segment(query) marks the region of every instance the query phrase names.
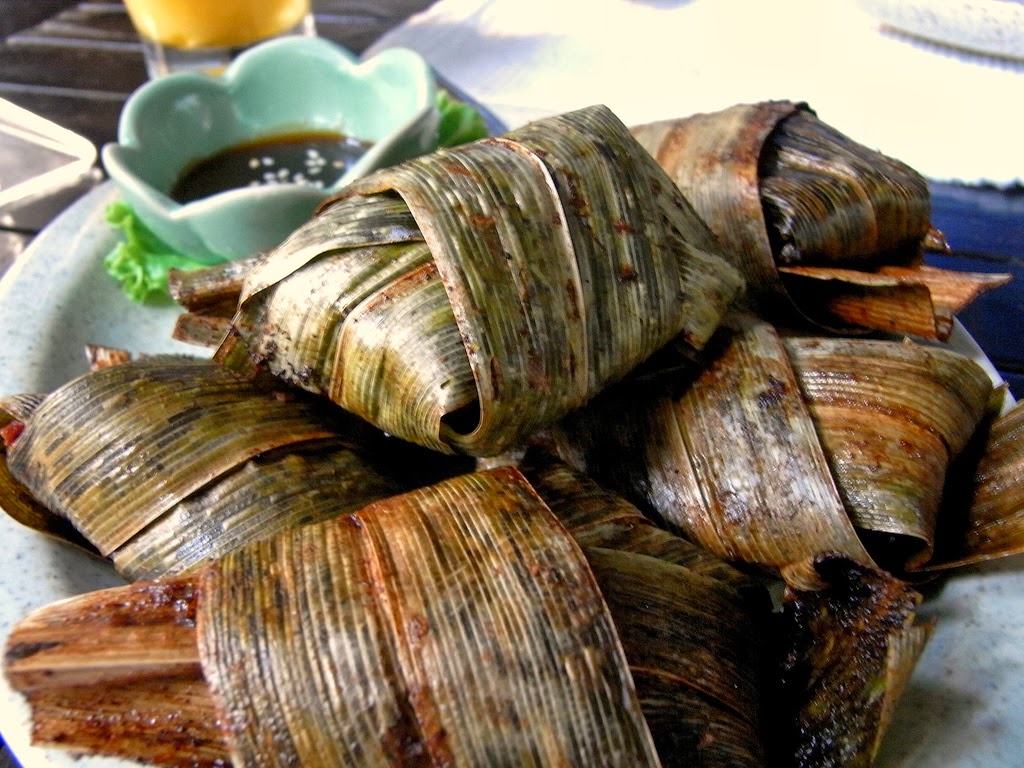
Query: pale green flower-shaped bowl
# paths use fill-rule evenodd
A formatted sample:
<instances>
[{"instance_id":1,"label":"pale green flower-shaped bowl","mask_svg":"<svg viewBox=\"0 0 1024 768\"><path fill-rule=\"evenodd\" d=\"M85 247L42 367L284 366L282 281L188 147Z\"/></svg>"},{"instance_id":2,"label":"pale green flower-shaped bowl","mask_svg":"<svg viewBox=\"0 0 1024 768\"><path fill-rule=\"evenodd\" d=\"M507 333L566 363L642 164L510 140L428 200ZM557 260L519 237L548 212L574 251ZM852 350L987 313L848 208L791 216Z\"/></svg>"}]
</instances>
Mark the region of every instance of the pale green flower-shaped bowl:
<instances>
[{"instance_id":1,"label":"pale green flower-shaped bowl","mask_svg":"<svg viewBox=\"0 0 1024 768\"><path fill-rule=\"evenodd\" d=\"M103 165L125 201L156 235L177 252L208 263L243 257L276 246L310 217L318 204L351 181L372 171L435 149L439 121L434 73L419 55L406 49L389 49L364 62L331 41L313 37L287 37L264 43L240 55L220 77L183 72L147 82L128 99L120 118L118 140L102 148ZM273 136L308 131L335 131L373 144L334 185L321 189L293 184L236 188L181 205L168 195L183 172L197 162L229 147Z\"/></svg>"}]
</instances>

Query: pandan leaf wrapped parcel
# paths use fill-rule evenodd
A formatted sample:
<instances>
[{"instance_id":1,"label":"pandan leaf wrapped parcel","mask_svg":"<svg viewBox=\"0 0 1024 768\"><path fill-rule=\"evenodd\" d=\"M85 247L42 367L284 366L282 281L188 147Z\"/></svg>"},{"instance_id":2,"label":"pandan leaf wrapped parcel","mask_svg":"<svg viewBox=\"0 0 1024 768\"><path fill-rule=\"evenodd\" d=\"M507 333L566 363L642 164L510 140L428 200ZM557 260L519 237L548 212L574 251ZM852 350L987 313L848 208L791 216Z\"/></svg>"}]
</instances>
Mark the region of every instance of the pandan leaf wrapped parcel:
<instances>
[{"instance_id":1,"label":"pandan leaf wrapped parcel","mask_svg":"<svg viewBox=\"0 0 1024 768\"><path fill-rule=\"evenodd\" d=\"M771 649L767 651L767 684L762 694L773 703L765 711L766 749L770 765L800 768L871 768L898 702L935 625L916 616L921 596L913 587L881 570L877 570L827 552L814 561L823 586L810 592L788 587L782 595L780 612L773 617Z\"/></svg>"},{"instance_id":2,"label":"pandan leaf wrapped parcel","mask_svg":"<svg viewBox=\"0 0 1024 768\"><path fill-rule=\"evenodd\" d=\"M233 691L241 690L240 709L270 713L272 717L242 717L235 721L260 722L247 732L222 730L215 695L205 678L195 629L197 601L203 599L202 576L192 576L149 582L102 596L88 597L38 613L23 625L18 640L7 648L8 675L27 694L42 717L37 717L37 736L45 740L149 759L162 764L224 764L239 741L253 740L253 762L266 753L287 759L303 748L324 754L335 746L320 742L316 729L304 729L305 709L291 710L285 689L297 690L306 684L311 670L318 695L327 689L315 680L319 659L333 659L334 647L320 654L324 633L315 630L297 645L288 637L283 638L293 652L279 655L283 686L267 693L264 674L275 670L261 666L257 673L264 682L233 684ZM738 640L741 632L752 634L746 611L756 581L714 556L639 518L628 504L579 477L567 479L558 467L551 471L526 470L541 497L553 507L582 549L623 645L624 657L637 688L637 700L662 764L762 765L762 747L754 734L759 728L750 706L756 700L750 681L749 644ZM788 608L803 611L810 620L802 627L796 614L796 631L782 639L779 653L789 677L783 681L788 696L786 706L774 706L772 713L783 715L783 721L769 720L768 731L782 723L784 742L768 743L769 764L778 759L799 764L868 764L873 754L894 702L928 633L910 623L915 594L875 568L854 537L847 537L848 524L825 522L834 538L824 543L838 542L847 549L843 555L814 556L822 542L811 542L796 554L797 568L782 556L768 562L781 568L790 581L786 596ZM407 202L391 192L356 194L337 203L352 205L351 216L332 231L340 250L362 250L350 242L371 217L374 221L372 240L387 240L384 246L402 244L401 248L382 247L378 254L363 254L371 268L360 274L360 266L330 264L318 254L300 268L300 274L317 264L310 281L328 283L340 272L373 285L383 271L388 290L362 296L345 319L355 316L356 325L377 317L399 316L414 320L448 314L455 315L450 295L436 266L423 268L424 248L432 256L432 249L414 219L411 226ZM823 494L810 493L807 499L825 499L825 512L830 512L836 499L849 508L849 501L823 429L833 428L838 445L853 422L871 422L872 397L853 398L859 387L839 388L843 414L833 427L824 427L817 404L833 405L829 388L822 389L821 400L816 402L799 366L795 364L794 341L758 332L746 340L741 358L757 361L760 368L755 374L719 374L723 404L736 399L740 411L753 402L755 413L762 409L780 425L796 423L797 453L812 453L816 469L829 463L837 487ZM325 595L324 576L329 569L305 558L315 549L305 533L293 532L274 540L302 539L301 556L275 543L260 544L259 564L241 575L230 590L231 596L259 607L263 617L272 617L286 591L298 597L300 617L316 614ZM421 610L408 615L393 609L402 600L389 590L392 581L377 576L398 574L397 583L424 575L412 573L412 567L382 553L404 549L402 525L392 529L394 536L383 535L359 512L343 518L357 531L346 531L343 536L348 542L372 539L383 547L370 546L374 555L361 560L356 570L369 562L369 577L354 581L373 592L368 602L388 606L387 618L393 618L400 645L408 643L406 659L414 661L419 649L435 640L423 631L422 617L429 611L443 611L439 604L424 599ZM278 356L277 342L289 347L298 334L293 333L323 309L309 301L308 286L297 285L291 298L269 313L253 315L262 323L272 317L285 330L254 355L248 341L264 338L255 332L244 339L237 321L222 352L230 366L251 371ZM455 336L449 327L428 345L422 369L438 372L433 380L447 382L437 389L456 392L452 399L438 398L447 404L442 426L466 433L480 413L473 408L472 391L476 384L472 368L456 354L454 365L447 352ZM446 729L435 729L433 719L413 738L405 739L401 728L392 729L377 745L400 761L415 762L428 753L438 760L446 760ZM367 322L359 334L385 336L384 347L377 349L377 375L411 352L420 352L423 346L403 335L403 323L382 326ZM0 429L10 435L10 444L16 447L24 421L29 418L41 399L30 397L9 399L7 415L0 415ZM481 520L491 514L484 501L471 501L460 479L443 493L442 508L454 499L458 520ZM312 391L322 391L326 368L288 363L278 373ZM417 520L432 532L428 546L415 548L414 563L423 551L454 553L446 534L433 535L445 525L431 514ZM773 441L769 459L784 455L788 449L781 428L775 433L771 424L753 426ZM882 485L882 492L896 472L862 478L853 463L837 462L855 469L850 475L855 483ZM160 725L172 722L187 724L187 743L174 743L171 732ZM271 575L270 592L250 595L255 573ZM276 715L286 709L298 727L283 735ZM415 707L431 697L423 686L413 685L410 703ZM626 449L609 459L631 464L640 452ZM893 610L875 610L872 594L891 601ZM796 408L787 399L801 389L807 402ZM684 349L697 350L685 330L677 339ZM812 421L822 445L814 449L807 426ZM325 346L353 331L350 327L333 331ZM129 725L114 738L105 728L117 722ZM332 586L349 583L350 570L329 581ZM310 249L322 248L321 233L311 232ZM224 613L225 626L251 630ZM565 541L559 536L537 546L561 547ZM240 644L236 648L241 666L251 661ZM446 575L436 591L448 597L449 580ZM125 712L125 691L139 707ZM640 765L651 759L650 750L642 747L645 757L632 757ZM844 568L849 570L849 594L843 595ZM910 418L908 424L925 432L932 428ZM526 580L544 576L544 570L532 569ZM240 561L259 548L251 547L236 556ZM786 372L784 355L790 355L794 370ZM374 749L374 732L364 731L369 746ZM458 341L464 354L468 348L460 330ZM968 413L950 415L972 420L973 404ZM331 375L353 371L339 370L340 363L330 368ZM913 488L920 498L928 496L928 489ZM798 495L806 490L802 479L797 477ZM948 433L940 429L941 437L931 443L944 443ZM925 471L911 477L914 484L929 472ZM876 400L883 407L887 402L884 391ZM544 517L544 509L530 507L531 512ZM507 540L523 543L515 531ZM421 711L434 712L431 699ZM318 663L299 667L315 655ZM1014 471L1005 461L998 471ZM837 698L831 688L844 690L844 696ZM902 375L899 371L891 379L900 385ZM994 475L989 487L1004 482ZM692 677L677 673L699 669ZM287 399L295 396L270 387ZM735 413L735 409L722 416L725 422ZM417 539L419 532L409 531L410 540ZM277 744L286 744L284 751L274 751ZM369 550L355 546L350 549L363 553ZM712 615L723 620L712 626ZM238 675L237 664L227 674ZM521 501L532 494L517 493ZM869 634L858 630L870 624ZM728 513L739 507L726 504ZM597 428L609 431L608 422ZM499 452L493 445L485 453ZM1007 440L996 440L997 449ZM771 460L762 462L771 471ZM461 388L448 383L462 381ZM696 633L680 634L696 627ZM559 579L554 589L565 586ZM272 282L276 293L280 282Z\"/></svg>"},{"instance_id":3,"label":"pandan leaf wrapped parcel","mask_svg":"<svg viewBox=\"0 0 1024 768\"><path fill-rule=\"evenodd\" d=\"M672 372L675 385L654 387L633 381L610 390L561 422L552 433L559 452L572 465L625 496L657 521L728 561L749 563L781 572L794 588L811 588L818 579L813 563L822 552L838 553L871 569L880 564L898 571L921 567L931 557L947 470L985 420L993 392L991 380L975 361L945 349L907 342L782 336L772 325L747 315L729 319L709 350L707 364L691 379Z\"/></svg>"},{"instance_id":4,"label":"pandan leaf wrapped parcel","mask_svg":"<svg viewBox=\"0 0 1024 768\"><path fill-rule=\"evenodd\" d=\"M0 507L21 522L95 549L129 579L149 578L190 569L241 544L291 526L315 521L415 487L462 469L449 458L392 441L371 426L268 377L258 381L241 380L209 361L172 358L151 358L104 367L69 382L46 396L6 398L0 405L9 438L0 475Z\"/></svg>"},{"instance_id":5,"label":"pandan leaf wrapped parcel","mask_svg":"<svg viewBox=\"0 0 1024 768\"><path fill-rule=\"evenodd\" d=\"M305 765L563 765L764 766L759 729L760 627L770 604L763 587L690 544L650 525L630 505L555 462L532 466L536 489L514 468L469 473L244 547L196 572L82 596L42 608L19 624L6 646L6 675L31 701L37 741L168 765L285 764L298 759Z\"/></svg>"},{"instance_id":6,"label":"pandan leaf wrapped parcel","mask_svg":"<svg viewBox=\"0 0 1024 768\"><path fill-rule=\"evenodd\" d=\"M1019 401L996 417L976 442L958 469L958 482L944 505L945 517L953 519L952 531L940 539L935 558L928 563L931 568L943 569L981 562L1024 552L1024 422L1024 401Z\"/></svg>"},{"instance_id":7,"label":"pandan leaf wrapped parcel","mask_svg":"<svg viewBox=\"0 0 1024 768\"><path fill-rule=\"evenodd\" d=\"M930 194L926 180L905 164L853 141L817 117L807 104L779 101L734 105L724 110L633 127L633 135L656 157L723 244L724 250L748 280L751 295L776 318L796 314L835 330L852 331L867 329L908 333L929 339L948 339L955 314L983 291L1008 282L1011 276L952 272L923 265L923 250L947 250L944 236L930 225Z\"/></svg>"},{"instance_id":8,"label":"pandan leaf wrapped parcel","mask_svg":"<svg viewBox=\"0 0 1024 768\"><path fill-rule=\"evenodd\" d=\"M848 515L880 564L898 572L923 566L933 557L943 498L948 485L961 482L950 470L983 426L997 393L985 371L974 360L941 347L867 339L847 339L795 336L784 341Z\"/></svg>"},{"instance_id":9,"label":"pandan leaf wrapped parcel","mask_svg":"<svg viewBox=\"0 0 1024 768\"><path fill-rule=\"evenodd\" d=\"M524 459L523 472L537 492L581 546L597 578L623 644L644 713L665 768L699 765L709 768L765 766L760 725L760 681L765 622L771 607L766 587L696 545L655 526L632 505L542 451L531 449Z\"/></svg>"},{"instance_id":10,"label":"pandan leaf wrapped parcel","mask_svg":"<svg viewBox=\"0 0 1024 768\"><path fill-rule=\"evenodd\" d=\"M44 608L23 621L8 640L6 676L33 704L37 736L68 746L170 765L269 765L346 766L387 765L660 766L610 614L582 552L517 471L504 469L462 476L377 503L332 520L293 529L237 550L194 574L87 595ZM176 727L176 713L206 725L193 734Z\"/></svg>"},{"instance_id":11,"label":"pandan leaf wrapped parcel","mask_svg":"<svg viewBox=\"0 0 1024 768\"><path fill-rule=\"evenodd\" d=\"M814 585L817 581L812 562L820 551L840 552L856 562L871 562L844 508L784 346L773 327L759 319L745 316L729 320L729 334L709 352L710 359L691 383L683 373L681 385L650 388L631 382L610 391L562 421L554 432L559 453L574 466L627 498L664 526L728 561L751 563L784 574L793 584Z\"/></svg>"},{"instance_id":12,"label":"pandan leaf wrapped parcel","mask_svg":"<svg viewBox=\"0 0 1024 768\"><path fill-rule=\"evenodd\" d=\"M520 443L630 371L671 340L700 350L743 285L737 272L720 257L714 237L664 173L607 108L595 107L535 122L505 136L440 151L372 175L350 186L248 274L230 332L217 353L218 362L239 373L263 366L293 384L324 395L391 434L442 451L492 456Z\"/></svg>"}]
</instances>

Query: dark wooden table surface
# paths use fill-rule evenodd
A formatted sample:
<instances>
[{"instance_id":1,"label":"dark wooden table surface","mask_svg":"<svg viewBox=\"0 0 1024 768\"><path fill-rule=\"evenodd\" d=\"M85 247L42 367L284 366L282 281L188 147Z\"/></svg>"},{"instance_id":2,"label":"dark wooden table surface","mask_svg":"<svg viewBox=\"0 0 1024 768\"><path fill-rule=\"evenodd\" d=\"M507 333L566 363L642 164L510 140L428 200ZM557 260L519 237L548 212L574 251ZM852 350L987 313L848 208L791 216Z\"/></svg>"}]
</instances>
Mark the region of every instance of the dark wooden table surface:
<instances>
[{"instance_id":1,"label":"dark wooden table surface","mask_svg":"<svg viewBox=\"0 0 1024 768\"><path fill-rule=\"evenodd\" d=\"M141 49L120 2L49 0L0 0L0 96L81 134L98 147L115 139L118 116L126 97L146 79ZM997 190L934 183L934 222L945 232L955 251L950 257L930 257L936 265L964 270L1013 273L1015 280L1008 286L989 292L960 318L1019 396L1024 396L1024 256L1024 190ZM319 33L359 52L389 28L429 4L429 0L313 0ZM103 175L97 170L96 176L80 187L0 218L0 274L51 218Z\"/></svg>"}]
</instances>

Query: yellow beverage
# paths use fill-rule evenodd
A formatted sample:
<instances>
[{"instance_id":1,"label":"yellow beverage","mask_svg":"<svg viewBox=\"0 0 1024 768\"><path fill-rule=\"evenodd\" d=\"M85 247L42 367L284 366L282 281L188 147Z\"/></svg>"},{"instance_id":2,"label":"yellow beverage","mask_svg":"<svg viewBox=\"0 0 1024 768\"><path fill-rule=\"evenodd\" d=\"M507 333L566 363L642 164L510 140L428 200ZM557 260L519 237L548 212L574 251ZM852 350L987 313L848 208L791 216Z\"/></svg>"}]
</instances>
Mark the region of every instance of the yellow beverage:
<instances>
[{"instance_id":1,"label":"yellow beverage","mask_svg":"<svg viewBox=\"0 0 1024 768\"><path fill-rule=\"evenodd\" d=\"M310 12L310 0L125 0L126 8L139 35L145 39L164 46L182 50L193 50L207 48L228 48L248 45L295 28Z\"/></svg>"}]
</instances>

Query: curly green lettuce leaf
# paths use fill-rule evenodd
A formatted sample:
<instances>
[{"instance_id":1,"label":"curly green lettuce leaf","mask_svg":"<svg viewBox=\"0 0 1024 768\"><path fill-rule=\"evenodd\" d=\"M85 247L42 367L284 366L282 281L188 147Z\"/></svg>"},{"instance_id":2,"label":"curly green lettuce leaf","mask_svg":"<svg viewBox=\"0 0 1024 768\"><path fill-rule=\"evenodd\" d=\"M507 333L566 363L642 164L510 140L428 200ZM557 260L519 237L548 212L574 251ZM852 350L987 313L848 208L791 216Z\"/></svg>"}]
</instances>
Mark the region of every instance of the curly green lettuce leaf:
<instances>
[{"instance_id":1,"label":"curly green lettuce leaf","mask_svg":"<svg viewBox=\"0 0 1024 768\"><path fill-rule=\"evenodd\" d=\"M440 89L437 96L437 102L440 113L440 120L438 134L438 147L450 147L487 137L489 133L485 120L479 111L472 106L451 96L447 91Z\"/></svg>"},{"instance_id":2,"label":"curly green lettuce leaf","mask_svg":"<svg viewBox=\"0 0 1024 768\"><path fill-rule=\"evenodd\" d=\"M105 212L107 222L122 232L124 237L104 259L104 266L108 274L119 282L125 295L137 303L152 303L170 299L166 280L170 269L188 270L206 266L202 262L176 252L156 236L136 215L130 206L122 201L109 204Z\"/></svg>"}]
</instances>

